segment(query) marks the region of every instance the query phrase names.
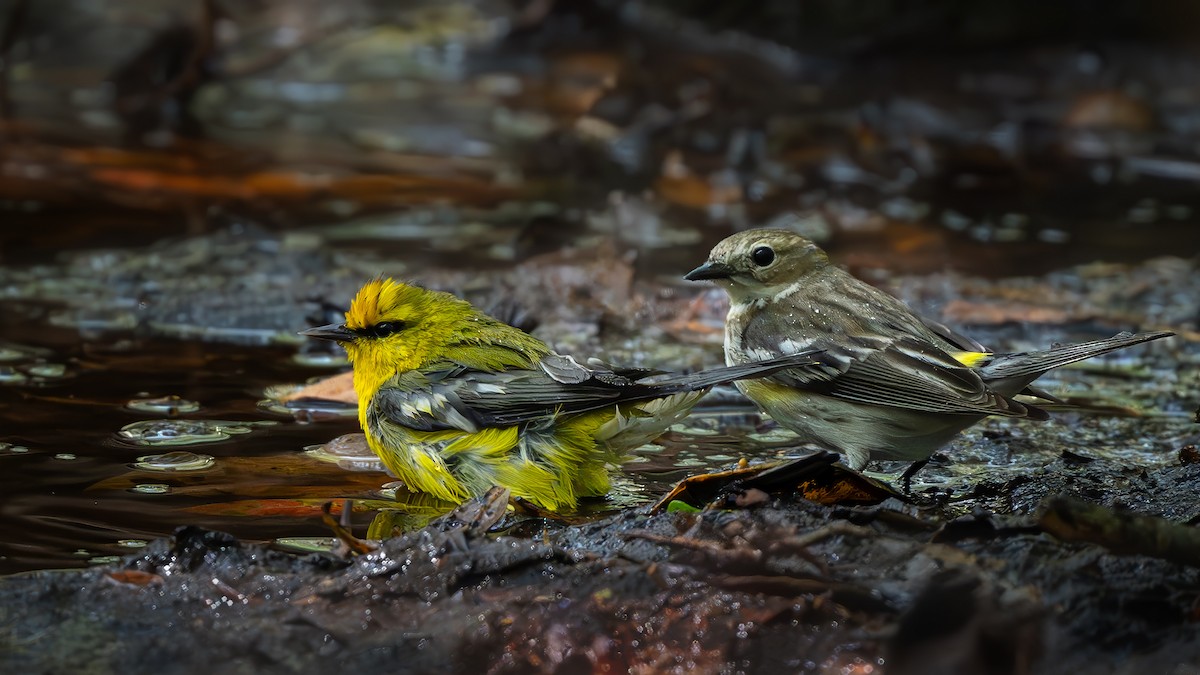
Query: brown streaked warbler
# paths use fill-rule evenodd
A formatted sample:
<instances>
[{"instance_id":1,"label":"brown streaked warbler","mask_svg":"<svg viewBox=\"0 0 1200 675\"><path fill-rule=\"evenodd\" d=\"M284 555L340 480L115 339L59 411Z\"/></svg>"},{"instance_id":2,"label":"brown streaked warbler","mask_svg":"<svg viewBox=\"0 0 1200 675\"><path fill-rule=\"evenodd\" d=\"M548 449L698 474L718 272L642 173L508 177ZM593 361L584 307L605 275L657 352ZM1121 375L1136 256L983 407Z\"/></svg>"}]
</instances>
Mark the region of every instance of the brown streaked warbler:
<instances>
[{"instance_id":1,"label":"brown streaked warbler","mask_svg":"<svg viewBox=\"0 0 1200 675\"><path fill-rule=\"evenodd\" d=\"M977 342L913 312L899 300L839 269L816 244L788 230L749 230L728 237L713 248L707 261L686 275L688 280L712 280L728 292L731 304L726 320L724 345L727 365L745 364L795 353L812 353L822 366L782 371L760 379L736 382L737 387L783 426L800 434L804 439L841 453L852 468L862 469L870 459L893 459L923 463L929 456L963 430L990 415L1041 420L1049 418L1045 410L1013 398L1021 393L1054 402L1058 400L1029 386L1048 370L1105 353L1173 335L1169 332L1122 333L1106 339L1051 347L1043 351L992 353Z\"/></svg>"}]
</instances>

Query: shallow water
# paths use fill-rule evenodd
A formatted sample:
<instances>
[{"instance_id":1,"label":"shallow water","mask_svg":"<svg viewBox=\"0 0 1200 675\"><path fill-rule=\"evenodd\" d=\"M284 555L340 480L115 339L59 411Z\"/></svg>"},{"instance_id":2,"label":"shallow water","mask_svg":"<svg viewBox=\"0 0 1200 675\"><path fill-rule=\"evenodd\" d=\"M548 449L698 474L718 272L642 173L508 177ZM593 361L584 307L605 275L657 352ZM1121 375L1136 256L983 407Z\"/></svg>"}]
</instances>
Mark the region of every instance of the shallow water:
<instances>
[{"instance_id":1,"label":"shallow water","mask_svg":"<svg viewBox=\"0 0 1200 675\"><path fill-rule=\"evenodd\" d=\"M250 347L114 336L103 342L82 342L73 330L39 326L36 331L9 323L0 332L0 341L26 345L34 331L43 350L35 360L64 365L64 376L0 386L0 494L4 495L0 525L0 574L40 568L80 567L126 553L185 524L227 531L249 541L330 536L320 519L321 503L348 497L361 500L352 517L355 532L363 534L376 512L370 508L389 501L379 490L393 479L378 470L351 471L307 455L304 449L357 430L356 418L330 416L311 423L268 411L260 404L268 387L305 381L335 371L297 366L294 347ZM697 427L739 427L732 435L671 434L668 447L649 446L615 478L613 494L580 507L584 513L598 513L656 498L684 475L734 461L741 456L771 456L777 448L730 445L753 430L756 414L728 412L697 416ZM213 421L253 424L221 441L140 445L119 433L128 425L143 422ZM199 408L171 415L150 404L133 411L129 402L177 395L168 408L195 401ZM420 514L425 500L401 491L394 506L409 504ZM178 466L182 452L213 459L196 467ZM38 371L33 360L16 361L15 372ZM147 456L166 457L155 469L139 466Z\"/></svg>"},{"instance_id":2,"label":"shallow water","mask_svg":"<svg viewBox=\"0 0 1200 675\"><path fill-rule=\"evenodd\" d=\"M121 114L110 85L128 64L168 62L179 40L162 40L165 53L139 49L174 29L69 1L70 12L39 4L30 26L59 26L48 33L17 28L13 71L0 155L0 342L0 406L0 572L80 565L125 552L184 523L225 530L245 539L324 537L320 504L353 496L355 532L367 528L388 476L316 460L303 449L356 429L353 418L302 420L260 406L265 390L333 372L295 362L296 346L241 346L191 340L208 329L216 340L268 343L312 308L334 314L361 280L383 271L466 292L525 290L526 310L563 314L550 342L585 343L585 356L614 357L603 324L627 321L652 336L633 345L639 365L693 367L718 361L719 325L686 344L657 344L661 323L685 318L699 289L679 281L723 235L753 226L788 226L820 240L839 262L879 283L885 274L957 271L990 278L1039 273L1093 260L1136 261L1159 255L1193 256L1200 247L1200 166L1194 84L1200 64L1189 51L1105 45L1084 49L1072 43L1034 50L1019 44L990 56L817 57L676 26L595 20L572 3L530 3L555 10L540 24L498 34L494 3L466 3L455 30L425 30L414 20L407 41L387 17L374 39L311 41L259 68L236 67L284 33L337 36L337 16L292 26L286 2L237 15L240 36L215 56L227 65L190 98L197 128ZM593 511L651 499L680 478L739 458L774 455L787 443L767 437L747 442L759 419L743 410L695 417L693 429L644 452L617 475L611 499L587 506ZM129 425L172 417L193 421L253 423L224 439L185 445L168 443L180 429ZM1148 312L1136 294L1111 293L1137 309L1110 319L1122 328L1151 316L1171 326L1195 325L1194 299L1184 289L1173 312ZM157 79L115 96L157 101ZM151 334L189 335L176 340L110 332L135 325ZM75 23L107 25L81 44ZM576 258L547 261L570 247L584 252ZM598 241L613 244L607 258L595 254ZM1134 108L1134 120L1102 112ZM1095 283L1075 274L1067 287Z\"/></svg>"},{"instance_id":3,"label":"shallow water","mask_svg":"<svg viewBox=\"0 0 1200 675\"><path fill-rule=\"evenodd\" d=\"M165 340L121 340L105 345L80 342L74 331L41 327L43 342L54 346L44 358L67 365L66 377L35 384L8 385L0 389L0 416L4 442L28 449L17 453L12 446L0 454L5 510L0 533L0 567L7 571L40 567L80 566L97 557L127 552L133 541L164 535L183 522L200 522L219 529L229 525L228 520L186 510L215 501L223 475L222 464L234 456L262 463L259 487L278 483L267 469L274 459L285 460L302 444L323 442L324 429L287 422L256 408L263 386L303 374L287 371L291 350L252 350L213 344L194 344ZM131 410L126 406L131 400L171 395L200 403L199 410L181 416L188 419L273 420L277 425L223 441L163 449L122 442L117 433L123 425L147 419L161 419L167 416ZM181 449L215 456L215 468L197 472L140 472L126 489L97 487L101 482L130 474L139 457ZM259 539L296 531L319 533L311 523L253 519L243 533ZM136 484L169 485L165 494L143 494L132 489ZM332 422L329 432L341 427Z\"/></svg>"}]
</instances>

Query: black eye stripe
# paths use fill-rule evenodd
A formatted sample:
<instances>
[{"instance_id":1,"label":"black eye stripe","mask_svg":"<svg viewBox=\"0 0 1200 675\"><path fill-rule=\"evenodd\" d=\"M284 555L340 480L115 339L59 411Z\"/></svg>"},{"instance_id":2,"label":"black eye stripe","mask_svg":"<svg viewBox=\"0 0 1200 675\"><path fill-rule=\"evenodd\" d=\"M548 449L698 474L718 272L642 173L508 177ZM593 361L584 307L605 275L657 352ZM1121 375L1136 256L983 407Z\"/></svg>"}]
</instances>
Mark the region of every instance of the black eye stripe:
<instances>
[{"instance_id":1,"label":"black eye stripe","mask_svg":"<svg viewBox=\"0 0 1200 675\"><path fill-rule=\"evenodd\" d=\"M378 338L382 338L403 331L406 327L406 323L399 321L385 321L352 331L361 337Z\"/></svg>"}]
</instances>

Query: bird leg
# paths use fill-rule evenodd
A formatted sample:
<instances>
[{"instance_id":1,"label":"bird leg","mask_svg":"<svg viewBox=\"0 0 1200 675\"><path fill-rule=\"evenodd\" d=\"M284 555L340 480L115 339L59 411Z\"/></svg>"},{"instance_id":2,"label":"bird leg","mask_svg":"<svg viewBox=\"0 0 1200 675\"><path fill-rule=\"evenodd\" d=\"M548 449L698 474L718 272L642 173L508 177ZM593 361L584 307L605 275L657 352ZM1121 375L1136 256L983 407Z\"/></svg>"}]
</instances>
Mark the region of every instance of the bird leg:
<instances>
[{"instance_id":1,"label":"bird leg","mask_svg":"<svg viewBox=\"0 0 1200 675\"><path fill-rule=\"evenodd\" d=\"M339 547L333 552L344 557L351 555L362 555L378 550L379 544L356 538L349 529L347 513L352 510L352 500L346 498L343 502L342 520L346 520L347 526L331 515L333 502L325 502L322 507L322 521L333 533L339 542Z\"/></svg>"},{"instance_id":2,"label":"bird leg","mask_svg":"<svg viewBox=\"0 0 1200 675\"><path fill-rule=\"evenodd\" d=\"M911 482L914 475L916 474L929 463L929 458L925 458L914 462L905 469L900 478L903 487L903 491L906 495L911 493Z\"/></svg>"}]
</instances>

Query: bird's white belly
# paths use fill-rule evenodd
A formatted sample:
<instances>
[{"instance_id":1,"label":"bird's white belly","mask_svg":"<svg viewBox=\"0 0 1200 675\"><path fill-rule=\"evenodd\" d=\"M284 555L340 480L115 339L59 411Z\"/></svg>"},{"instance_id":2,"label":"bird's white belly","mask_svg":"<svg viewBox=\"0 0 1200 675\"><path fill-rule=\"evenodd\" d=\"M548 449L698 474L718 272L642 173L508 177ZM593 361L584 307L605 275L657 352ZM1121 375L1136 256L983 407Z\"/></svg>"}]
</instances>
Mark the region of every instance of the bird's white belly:
<instances>
[{"instance_id":1,"label":"bird's white belly","mask_svg":"<svg viewBox=\"0 0 1200 675\"><path fill-rule=\"evenodd\" d=\"M848 465L859 470L871 459L891 459L913 461L924 459L951 440L960 432L980 420L984 416L936 414L856 403L765 381L743 381L736 385L781 425L799 434L803 439L842 453Z\"/></svg>"}]
</instances>

